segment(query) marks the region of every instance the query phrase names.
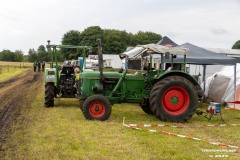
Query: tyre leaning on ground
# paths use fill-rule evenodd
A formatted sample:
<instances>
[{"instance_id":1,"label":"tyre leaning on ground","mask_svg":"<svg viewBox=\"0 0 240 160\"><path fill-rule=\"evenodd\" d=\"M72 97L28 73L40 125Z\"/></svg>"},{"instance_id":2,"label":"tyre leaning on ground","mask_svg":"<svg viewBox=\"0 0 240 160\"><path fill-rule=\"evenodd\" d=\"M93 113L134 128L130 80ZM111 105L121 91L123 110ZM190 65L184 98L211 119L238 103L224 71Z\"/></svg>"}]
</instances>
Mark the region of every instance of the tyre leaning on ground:
<instances>
[{"instance_id":1,"label":"tyre leaning on ground","mask_svg":"<svg viewBox=\"0 0 240 160\"><path fill-rule=\"evenodd\" d=\"M46 83L45 86L45 107L53 107L54 105L54 83Z\"/></svg>"},{"instance_id":2,"label":"tyre leaning on ground","mask_svg":"<svg viewBox=\"0 0 240 160\"><path fill-rule=\"evenodd\" d=\"M83 114L84 115L86 119L93 120L97 120L104 121L108 119L110 117L112 108L110 103L108 99L105 96L97 94L95 95L89 96L84 102L82 106L82 110Z\"/></svg>"},{"instance_id":3,"label":"tyre leaning on ground","mask_svg":"<svg viewBox=\"0 0 240 160\"><path fill-rule=\"evenodd\" d=\"M188 80L182 77L178 76L170 76L161 80L155 84L151 91L150 96L150 106L153 113L156 117L163 121L178 122L184 122L191 118L192 116L196 111L198 104L198 102L197 91L192 83Z\"/></svg>"}]
</instances>

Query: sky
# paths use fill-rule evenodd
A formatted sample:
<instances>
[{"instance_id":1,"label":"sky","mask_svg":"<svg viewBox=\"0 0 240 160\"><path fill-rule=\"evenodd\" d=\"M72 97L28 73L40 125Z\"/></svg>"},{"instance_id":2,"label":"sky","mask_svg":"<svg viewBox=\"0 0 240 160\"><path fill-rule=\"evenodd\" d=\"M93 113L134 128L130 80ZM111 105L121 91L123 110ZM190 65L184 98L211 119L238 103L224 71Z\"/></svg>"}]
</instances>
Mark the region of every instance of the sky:
<instances>
[{"instance_id":1,"label":"sky","mask_svg":"<svg viewBox=\"0 0 240 160\"><path fill-rule=\"evenodd\" d=\"M113 29L124 30L135 34L139 31L149 31L154 32L163 36L167 36L178 44L182 44L188 42L201 47L216 48L231 48L234 43L240 39L240 0L11 0L3 1L0 1L0 52L4 49L8 49L12 51L21 50L26 54L30 48L36 49L41 45L46 45L48 39L53 44L60 44L64 34L71 30L76 30L81 31L90 26L99 26L103 29Z\"/></svg>"}]
</instances>

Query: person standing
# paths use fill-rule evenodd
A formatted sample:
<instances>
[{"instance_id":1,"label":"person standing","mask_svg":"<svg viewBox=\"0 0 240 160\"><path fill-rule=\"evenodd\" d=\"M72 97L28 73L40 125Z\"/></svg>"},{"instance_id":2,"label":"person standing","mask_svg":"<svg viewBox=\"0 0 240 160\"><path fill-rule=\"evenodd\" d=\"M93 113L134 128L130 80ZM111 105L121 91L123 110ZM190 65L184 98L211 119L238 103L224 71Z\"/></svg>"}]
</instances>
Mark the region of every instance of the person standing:
<instances>
[{"instance_id":1,"label":"person standing","mask_svg":"<svg viewBox=\"0 0 240 160\"><path fill-rule=\"evenodd\" d=\"M45 68L45 62L43 60L42 65L42 72L44 72Z\"/></svg>"},{"instance_id":2,"label":"person standing","mask_svg":"<svg viewBox=\"0 0 240 160\"><path fill-rule=\"evenodd\" d=\"M33 63L34 71L35 72L36 72L37 62L35 62Z\"/></svg>"},{"instance_id":3,"label":"person standing","mask_svg":"<svg viewBox=\"0 0 240 160\"><path fill-rule=\"evenodd\" d=\"M38 70L39 73L41 70L41 65L40 60L37 64Z\"/></svg>"}]
</instances>

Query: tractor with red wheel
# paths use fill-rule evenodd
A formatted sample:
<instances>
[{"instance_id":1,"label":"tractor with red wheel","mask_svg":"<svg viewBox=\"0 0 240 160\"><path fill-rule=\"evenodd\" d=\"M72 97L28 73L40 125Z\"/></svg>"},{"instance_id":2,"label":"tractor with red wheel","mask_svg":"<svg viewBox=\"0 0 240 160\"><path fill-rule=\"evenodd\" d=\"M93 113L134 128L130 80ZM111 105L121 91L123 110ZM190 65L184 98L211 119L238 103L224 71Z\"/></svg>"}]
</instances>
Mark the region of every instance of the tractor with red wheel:
<instances>
[{"instance_id":1,"label":"tractor with red wheel","mask_svg":"<svg viewBox=\"0 0 240 160\"><path fill-rule=\"evenodd\" d=\"M140 70L133 73L126 67L122 72L105 72L103 67L102 48L101 40L97 40L98 44L98 70L83 70L80 74L79 80L80 107L86 119L93 120L99 120L103 121L108 119L110 117L112 109L112 105L118 103L138 103L144 112L155 116L162 121L179 122L184 122L191 118L196 111L198 104L198 100L201 99L202 94L202 90L197 81L190 75L186 71L186 57L189 52L187 48L169 47L153 44L139 46L120 55L121 58L125 58L125 64L129 59L140 58L141 60L148 59L148 66L152 66L152 59L154 54L159 55L161 62L159 69L154 69L151 67L146 71ZM174 65L173 60L175 56L181 56L184 58L184 62L178 70L171 69ZM164 57L168 57L172 60L170 69L164 69ZM144 63L141 62L141 68L144 69Z\"/></svg>"}]
</instances>

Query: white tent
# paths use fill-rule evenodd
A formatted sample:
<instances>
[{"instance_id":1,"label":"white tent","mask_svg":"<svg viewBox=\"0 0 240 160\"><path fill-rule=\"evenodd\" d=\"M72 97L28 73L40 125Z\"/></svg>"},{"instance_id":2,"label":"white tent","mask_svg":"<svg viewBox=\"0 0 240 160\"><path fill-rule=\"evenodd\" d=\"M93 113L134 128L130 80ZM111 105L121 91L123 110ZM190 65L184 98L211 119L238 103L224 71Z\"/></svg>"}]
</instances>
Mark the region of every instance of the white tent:
<instances>
[{"instance_id":1,"label":"white tent","mask_svg":"<svg viewBox=\"0 0 240 160\"><path fill-rule=\"evenodd\" d=\"M223 67L221 71L216 73L208 78L207 77L206 84L206 88L205 93L206 97L208 97L212 99L216 102L223 104L223 103L227 102L228 104L229 107L232 108L240 109L240 104L238 104L228 103L229 102L240 101L240 65L238 64L236 68L236 90L234 93L234 66L227 66Z\"/></svg>"}]
</instances>

